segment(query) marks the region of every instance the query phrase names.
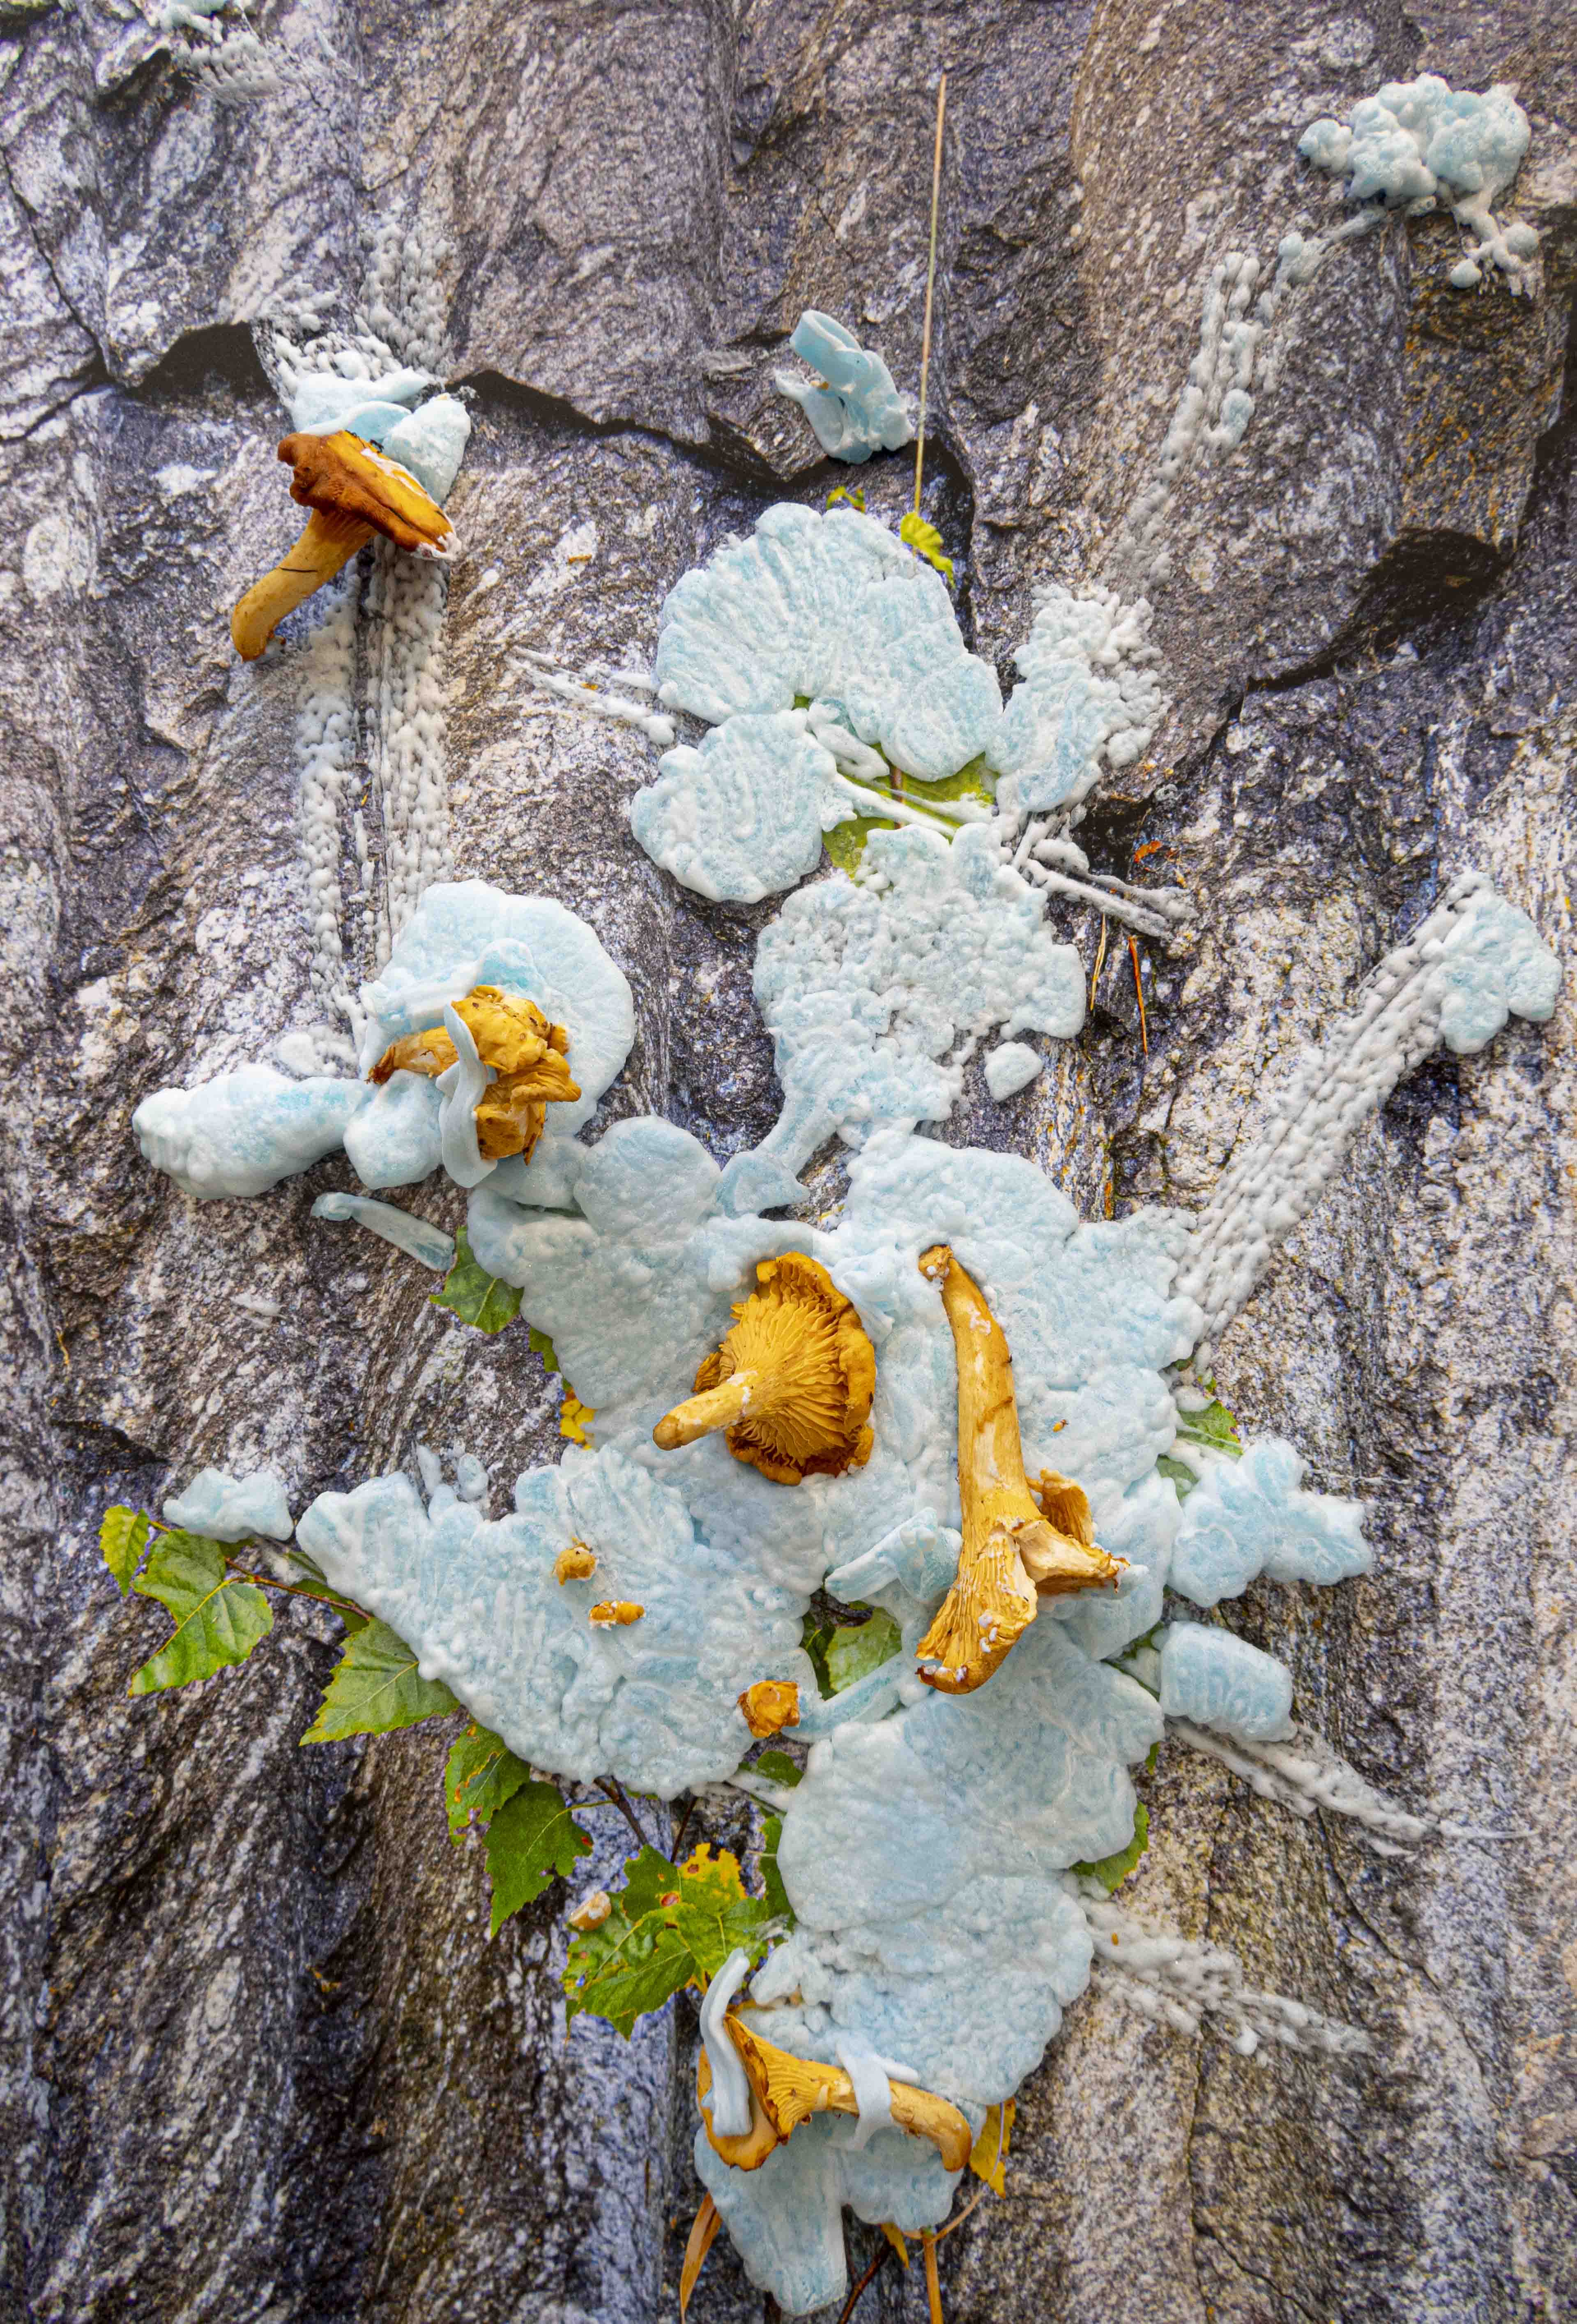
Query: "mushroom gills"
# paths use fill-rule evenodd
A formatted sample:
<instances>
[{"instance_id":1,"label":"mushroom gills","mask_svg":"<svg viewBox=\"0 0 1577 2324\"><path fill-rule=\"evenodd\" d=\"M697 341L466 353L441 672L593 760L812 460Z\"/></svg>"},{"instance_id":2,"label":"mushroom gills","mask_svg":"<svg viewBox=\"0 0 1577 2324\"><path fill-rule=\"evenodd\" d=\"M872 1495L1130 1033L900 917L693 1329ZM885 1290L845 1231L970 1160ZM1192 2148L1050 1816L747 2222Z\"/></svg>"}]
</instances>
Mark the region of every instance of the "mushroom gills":
<instances>
[{"instance_id":1,"label":"mushroom gills","mask_svg":"<svg viewBox=\"0 0 1577 2324\"><path fill-rule=\"evenodd\" d=\"M660 1449L675 1450L715 1431L724 1431L731 1453L777 1482L793 1485L813 1473L837 1475L866 1463L873 1440L869 1418L875 1385L875 1352L853 1305L836 1287L825 1268L806 1253L791 1252L758 1263L756 1290L732 1309L735 1322L718 1350L702 1361L695 1379L696 1394L666 1415L652 1433Z\"/></svg>"}]
</instances>

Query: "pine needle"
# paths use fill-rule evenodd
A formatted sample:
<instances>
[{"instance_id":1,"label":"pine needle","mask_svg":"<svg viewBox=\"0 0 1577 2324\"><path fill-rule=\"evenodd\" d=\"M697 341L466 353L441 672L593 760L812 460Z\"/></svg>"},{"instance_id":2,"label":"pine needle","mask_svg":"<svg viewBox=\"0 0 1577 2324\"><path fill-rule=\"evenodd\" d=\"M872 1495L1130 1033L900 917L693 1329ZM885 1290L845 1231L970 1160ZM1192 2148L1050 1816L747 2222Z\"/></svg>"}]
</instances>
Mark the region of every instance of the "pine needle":
<instances>
[{"instance_id":1,"label":"pine needle","mask_svg":"<svg viewBox=\"0 0 1577 2324\"><path fill-rule=\"evenodd\" d=\"M930 223L929 251L923 333L917 446L914 506L916 514L920 511L924 444L939 202L946 78L945 71L941 76L938 88Z\"/></svg>"},{"instance_id":2,"label":"pine needle","mask_svg":"<svg viewBox=\"0 0 1577 2324\"><path fill-rule=\"evenodd\" d=\"M1110 930L1109 918L1103 914L1102 919L1101 933L1097 954L1091 982L1089 1007L1093 1012L1095 1005L1100 980L1105 959Z\"/></svg>"},{"instance_id":3,"label":"pine needle","mask_svg":"<svg viewBox=\"0 0 1577 2324\"><path fill-rule=\"evenodd\" d=\"M706 2259L721 2225L720 2215L711 2195L707 2192L696 2217L687 2246L679 2283L679 2312L682 2324L687 2313L688 2302Z\"/></svg>"},{"instance_id":4,"label":"pine needle","mask_svg":"<svg viewBox=\"0 0 1577 2324\"><path fill-rule=\"evenodd\" d=\"M1148 1028L1139 960L1134 937L1130 933L1127 940L1131 960L1138 1002L1143 1055L1148 1058Z\"/></svg>"}]
</instances>

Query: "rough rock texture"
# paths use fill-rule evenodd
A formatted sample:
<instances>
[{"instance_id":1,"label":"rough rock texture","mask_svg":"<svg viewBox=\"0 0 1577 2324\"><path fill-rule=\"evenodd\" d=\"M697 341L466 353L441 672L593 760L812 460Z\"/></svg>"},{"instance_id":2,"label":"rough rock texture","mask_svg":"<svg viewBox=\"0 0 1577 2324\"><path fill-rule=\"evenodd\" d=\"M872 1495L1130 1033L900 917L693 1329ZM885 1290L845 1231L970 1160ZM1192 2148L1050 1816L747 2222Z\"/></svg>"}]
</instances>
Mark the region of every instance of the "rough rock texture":
<instances>
[{"instance_id":1,"label":"rough rock texture","mask_svg":"<svg viewBox=\"0 0 1577 2324\"><path fill-rule=\"evenodd\" d=\"M1150 475L1196 342L1210 269L1340 198L1295 160L1302 124L1408 70L1514 80L1535 124L1514 206L1542 229L1536 302L1443 286L1455 237L1437 217L1344 244L1277 318L1259 409L1240 450L1198 460L1167 518L1172 576L1154 591L1174 712L1080 834L1107 869L1176 876L1199 916L1173 952L1144 951L1148 1057L1123 945L1108 950L1089 1031L1024 1095L995 1107L973 1074L949 1137L1014 1147L1041 1160L1090 1214L1206 1192L1293 1050L1342 1006L1365 966L1468 863L1565 945L1577 739L1577 431L1559 417L1577 238L1577 32L1539 0L270 0L256 18L280 92L222 105L193 77L194 36L124 0L0 6L5 1010L0 2318L431 2324L635 2324L672 2311L695 2200L685 2006L630 2047L583 2020L566 2048L558 1899L489 1944L475 1850L451 1849L438 1808L442 1734L300 1751L331 1624L286 1617L256 1665L189 1693L129 1702L124 1681L162 1618L123 1605L92 1547L108 1499L153 1498L208 1461L281 1466L294 1500L407 1456L413 1438L479 1452L497 1496L553 1454L558 1390L521 1335L471 1335L428 1303L414 1270L381 1244L308 1221L342 1160L251 1204L195 1206L142 1166L128 1131L142 1094L249 1057L320 1018L309 982L291 736L312 615L252 669L231 654L223 611L293 536L272 443L281 429L244 326L263 309L344 315L356 302L365 244L399 222L378 293L396 320L436 298L452 381L472 383L476 434L452 504L467 555L457 566L440 676L460 870L558 897L593 919L636 991L640 1030L604 1116L662 1109L708 1138L720 1158L761 1135L776 1111L769 1046L750 1001L749 960L766 908L706 908L660 877L634 847L624 805L651 768L638 736L585 717L535 686L521 647L591 664L650 655L663 590L785 489L818 506L833 484L770 374L802 305L842 314L912 386L922 312L931 123L940 69L950 75L927 505L958 563L959 606L978 649L1006 659L1031 589L1113 577L1122 516ZM1385 1860L1329 1819L1300 1824L1171 1745L1149 1781L1155 1846L1126 1893L1134 1906L1237 1945L1260 1980L1371 2030L1378 2061L1364 2069L1244 2061L1090 1995L1021 2102L1006 2197L943 2247L952 2324L1488 2324L1577 2312L1572 1502L1577 1099L1570 1005L1399 1092L1223 1344L1222 1391L1249 1425L1292 1436L1322 1483L1370 1498L1378 1570L1334 1593L1259 1588L1241 1626L1297 1669L1300 1711L1400 1797L1503 1836ZM380 617L359 577L362 763L377 824ZM761 2301L718 2243L692 2315L755 2318ZM861 2314L918 2318L922 2288L889 2264ZM905 456L877 460L862 480L873 512L906 503ZM1093 963L1097 929L1071 908L1062 922ZM418 1207L452 1223L453 1191L421 1191Z\"/></svg>"}]
</instances>

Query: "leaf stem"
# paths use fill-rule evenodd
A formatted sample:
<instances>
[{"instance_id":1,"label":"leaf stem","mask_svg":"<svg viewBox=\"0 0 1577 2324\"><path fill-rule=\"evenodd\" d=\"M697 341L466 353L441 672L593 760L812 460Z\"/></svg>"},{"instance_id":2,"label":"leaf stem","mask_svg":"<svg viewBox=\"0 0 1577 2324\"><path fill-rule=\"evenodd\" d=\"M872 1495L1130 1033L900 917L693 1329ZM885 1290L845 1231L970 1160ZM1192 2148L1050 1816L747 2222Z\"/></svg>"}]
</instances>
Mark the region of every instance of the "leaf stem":
<instances>
[{"instance_id":1,"label":"leaf stem","mask_svg":"<svg viewBox=\"0 0 1577 2324\"><path fill-rule=\"evenodd\" d=\"M878 2250L876 2255L854 2286L838 2319L838 2324L849 2324L857 2305L868 2287L891 2254L892 2246L884 2240Z\"/></svg>"},{"instance_id":2,"label":"leaf stem","mask_svg":"<svg viewBox=\"0 0 1577 2324\"><path fill-rule=\"evenodd\" d=\"M286 1594L300 1595L318 1602L327 1604L336 1611L354 1613L368 1622L374 1618L353 1601L306 1585L290 1583L263 1573L238 1567L226 1557L226 1566L228 1578Z\"/></svg>"},{"instance_id":3,"label":"leaf stem","mask_svg":"<svg viewBox=\"0 0 1577 2324\"><path fill-rule=\"evenodd\" d=\"M626 1795L615 1778L597 1778L596 1785L620 1810L641 1847L645 1848L650 1844L637 1819Z\"/></svg>"}]
</instances>

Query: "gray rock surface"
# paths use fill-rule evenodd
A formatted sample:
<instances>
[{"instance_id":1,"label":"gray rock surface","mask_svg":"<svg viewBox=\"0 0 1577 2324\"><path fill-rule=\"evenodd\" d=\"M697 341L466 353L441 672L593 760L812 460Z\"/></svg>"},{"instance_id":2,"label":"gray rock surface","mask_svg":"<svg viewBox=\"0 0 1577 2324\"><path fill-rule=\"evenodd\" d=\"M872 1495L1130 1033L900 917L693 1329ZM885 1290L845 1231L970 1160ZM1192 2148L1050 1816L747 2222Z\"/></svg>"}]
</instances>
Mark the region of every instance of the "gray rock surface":
<instances>
[{"instance_id":1,"label":"gray rock surface","mask_svg":"<svg viewBox=\"0 0 1577 2324\"><path fill-rule=\"evenodd\" d=\"M488 1942L475 1849L449 1847L437 1784L446 1736L426 1728L366 1746L297 1748L334 1652L322 1618L286 1616L256 1663L198 1691L129 1702L127 1674L161 1633L153 1608L122 1605L93 1548L110 1499L153 1499L203 1462L271 1459L298 1506L408 1453L413 1439L478 1452L501 1497L520 1468L554 1455L559 1388L514 1332L484 1342L429 1305L414 1270L380 1244L308 1222L316 1192L348 1181L343 1159L251 1204L193 1205L141 1164L129 1133L150 1089L260 1055L316 1021L290 747L308 616L262 665L233 659L225 613L293 536L247 324L263 311L346 318L371 250L380 312L415 340L437 327L477 425L452 508L467 546L452 578L439 681L460 871L557 896L594 921L637 995L639 1036L604 1114L664 1110L721 1156L753 1142L776 1108L770 1050L749 996L765 908L711 908L640 853L623 808L652 764L640 736L592 721L531 683L521 646L576 667L650 655L664 591L785 491L816 505L845 477L769 375L802 305L842 313L912 386L918 360L936 75L950 75L927 506L958 562L959 607L978 649L999 658L1023 634L1033 586L1116 578L1123 515L1152 470L1197 338L1211 267L1328 222L1340 198L1295 160L1305 120L1416 68L1518 83L1535 144L1513 203L1542 236L1538 298L1443 287L1454 238L1439 218L1392 223L1346 247L1282 308L1272 374L1240 449L1199 460L1167 518L1171 574L1154 590L1172 712L1147 761L1105 788L1081 834L1100 865L1178 879L1198 916L1171 952L1146 945L1147 1056L1126 946L1110 947L1086 1034L1000 1108L981 1083L945 1132L1040 1159L1088 1214L1199 1202L1300 1046L1446 880L1473 864L1567 944L1577 738L1577 435L1560 412L1577 243L1577 38L1569 13L1514 0L268 0L255 22L276 94L220 103L195 69L204 44L158 28L152 0L0 6L1 543L6 1237L0 2317L52 2324L623 2324L672 2314L696 2200L686 2005L627 2048L604 2027L561 2037L559 1904L551 1895ZM1154 1845L1126 1893L1134 1906L1241 1950L1257 1980L1367 2026L1372 2065L1246 2061L1090 1994L1021 2100L1008 2181L942 2249L951 2324L1523 2324L1577 2313L1577 1875L1572 1840L1577 1109L1571 1005L1399 1090L1222 1346L1222 1392L1247 1424L1291 1436L1321 1483L1368 1497L1379 1557L1337 1592L1259 1588L1240 1626L1289 1656L1304 1715L1404 1801L1508 1836L1382 1859L1339 1821L1297 1821L1170 1744L1148 1783ZM380 620L361 578L358 684L365 783L375 786ZM690 2310L702 2324L761 2313L724 2240ZM918 2269L879 2273L862 2319L925 2309ZM858 479L875 512L907 503L906 456ZM416 1206L452 1225L458 1199L421 1190ZM1099 931L1054 906L1093 965Z\"/></svg>"}]
</instances>

